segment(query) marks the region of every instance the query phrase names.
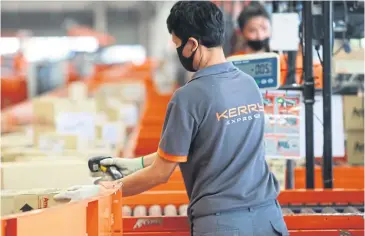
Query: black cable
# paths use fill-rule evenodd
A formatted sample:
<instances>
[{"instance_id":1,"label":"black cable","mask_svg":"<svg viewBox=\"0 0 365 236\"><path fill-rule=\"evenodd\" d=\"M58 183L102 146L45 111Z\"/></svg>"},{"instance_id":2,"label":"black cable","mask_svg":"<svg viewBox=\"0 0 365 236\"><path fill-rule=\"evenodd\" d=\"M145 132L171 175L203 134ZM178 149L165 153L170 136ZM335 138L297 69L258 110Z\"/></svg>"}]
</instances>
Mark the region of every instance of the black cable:
<instances>
[{"instance_id":1,"label":"black cable","mask_svg":"<svg viewBox=\"0 0 365 236\"><path fill-rule=\"evenodd\" d=\"M323 61L321 57L319 52L320 46L318 45L316 45L315 48L317 55L322 66L323 68Z\"/></svg>"},{"instance_id":2,"label":"black cable","mask_svg":"<svg viewBox=\"0 0 365 236\"><path fill-rule=\"evenodd\" d=\"M323 121L319 119L319 118L314 112L313 114L314 116L322 126L323 129Z\"/></svg>"}]
</instances>

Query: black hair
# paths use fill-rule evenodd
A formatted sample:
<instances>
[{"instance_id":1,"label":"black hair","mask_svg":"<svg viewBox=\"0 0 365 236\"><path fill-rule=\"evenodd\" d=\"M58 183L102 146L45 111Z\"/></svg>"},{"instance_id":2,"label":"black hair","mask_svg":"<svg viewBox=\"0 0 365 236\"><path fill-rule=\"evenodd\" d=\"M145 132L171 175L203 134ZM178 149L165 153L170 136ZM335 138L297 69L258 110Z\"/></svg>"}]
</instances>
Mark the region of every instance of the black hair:
<instances>
[{"instance_id":1,"label":"black hair","mask_svg":"<svg viewBox=\"0 0 365 236\"><path fill-rule=\"evenodd\" d=\"M261 3L257 2L252 2L250 5L246 6L240 14L237 22L240 29L242 32L249 19L250 21L253 17L257 17L260 16L270 20L270 16L268 12L267 12L265 8Z\"/></svg>"},{"instance_id":2,"label":"black hair","mask_svg":"<svg viewBox=\"0 0 365 236\"><path fill-rule=\"evenodd\" d=\"M171 9L167 21L167 27L170 34L173 33L185 43L189 37L194 37L204 46L209 48L213 47L222 46L224 42L224 37L225 33L224 28L224 20L222 11L213 3L210 1L177 1Z\"/></svg>"}]
</instances>

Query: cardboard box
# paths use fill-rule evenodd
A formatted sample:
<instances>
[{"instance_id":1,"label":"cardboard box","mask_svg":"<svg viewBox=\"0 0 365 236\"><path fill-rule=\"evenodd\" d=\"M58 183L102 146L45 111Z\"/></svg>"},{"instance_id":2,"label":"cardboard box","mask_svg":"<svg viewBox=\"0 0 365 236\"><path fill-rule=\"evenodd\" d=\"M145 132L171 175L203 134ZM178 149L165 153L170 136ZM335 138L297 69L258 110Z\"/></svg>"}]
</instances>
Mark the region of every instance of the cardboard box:
<instances>
[{"instance_id":1,"label":"cardboard box","mask_svg":"<svg viewBox=\"0 0 365 236\"><path fill-rule=\"evenodd\" d=\"M126 135L127 137L126 131L126 127L123 122L103 122L105 123L98 124L96 127L96 140L103 140L105 143L115 147L123 148L124 145L126 141ZM97 142L98 147L100 142Z\"/></svg>"},{"instance_id":2,"label":"cardboard box","mask_svg":"<svg viewBox=\"0 0 365 236\"><path fill-rule=\"evenodd\" d=\"M31 189L33 190L16 191L10 190L6 190L1 192L1 206L2 204L1 213L2 216L12 214L30 211L36 209L40 209L47 208L61 204L63 202L56 202L53 198L56 194L60 192L60 190L52 189Z\"/></svg>"},{"instance_id":3,"label":"cardboard box","mask_svg":"<svg viewBox=\"0 0 365 236\"><path fill-rule=\"evenodd\" d=\"M96 98L95 96L96 102L96 104L98 113L102 113L106 115L107 121L120 121L121 119L120 115L120 111L118 107L116 106L112 106L113 102L112 101L112 105L110 101L112 100L118 101L115 97L105 96L97 96Z\"/></svg>"},{"instance_id":4,"label":"cardboard box","mask_svg":"<svg viewBox=\"0 0 365 236\"><path fill-rule=\"evenodd\" d=\"M53 97L45 97L43 98L37 98L33 100L33 113L37 122L41 124L55 124L57 116L62 113L74 112L81 113L96 113L97 109L96 103L94 99L78 100L77 101L65 98Z\"/></svg>"},{"instance_id":5,"label":"cardboard box","mask_svg":"<svg viewBox=\"0 0 365 236\"><path fill-rule=\"evenodd\" d=\"M363 130L364 128L364 99L363 97L353 96L345 96L343 97L344 109L344 126L346 131L353 130Z\"/></svg>"},{"instance_id":6,"label":"cardboard box","mask_svg":"<svg viewBox=\"0 0 365 236\"><path fill-rule=\"evenodd\" d=\"M13 195L14 197L14 192L11 192L1 191L1 216L12 214L14 213L14 202Z\"/></svg>"},{"instance_id":7,"label":"cardboard box","mask_svg":"<svg viewBox=\"0 0 365 236\"><path fill-rule=\"evenodd\" d=\"M356 44L352 44L351 47L351 51L352 52L348 53L343 50L339 51L339 53L335 55L334 55L333 59L334 73L339 74L364 74L364 49L358 46L360 45ZM342 46L343 41L337 44ZM340 48L338 47L334 46L336 47L334 48Z\"/></svg>"},{"instance_id":8,"label":"cardboard box","mask_svg":"<svg viewBox=\"0 0 365 236\"><path fill-rule=\"evenodd\" d=\"M88 97L88 89L87 85L83 82L73 82L68 88L68 98L72 100L78 101L82 100L86 100Z\"/></svg>"},{"instance_id":9,"label":"cardboard box","mask_svg":"<svg viewBox=\"0 0 365 236\"><path fill-rule=\"evenodd\" d=\"M31 128L30 126L30 131L33 142L33 145L37 147L38 145L39 147L39 139L42 134L51 132L55 132L55 126L53 125L44 125L34 124Z\"/></svg>"},{"instance_id":10,"label":"cardboard box","mask_svg":"<svg viewBox=\"0 0 365 236\"><path fill-rule=\"evenodd\" d=\"M22 147L30 146L33 144L31 135L29 135L24 132L20 132L18 133L12 133L4 135L1 136L1 147L2 149L14 147L19 147L24 146Z\"/></svg>"},{"instance_id":11,"label":"cardboard box","mask_svg":"<svg viewBox=\"0 0 365 236\"><path fill-rule=\"evenodd\" d=\"M364 130L360 130L362 131L348 131L347 133L346 150L347 154L348 162L351 165L364 165Z\"/></svg>"},{"instance_id":12,"label":"cardboard box","mask_svg":"<svg viewBox=\"0 0 365 236\"><path fill-rule=\"evenodd\" d=\"M81 138L81 141L88 140L95 140L95 128L99 118L97 113L85 112L64 112L57 115L56 122L56 133L64 135L75 135Z\"/></svg>"},{"instance_id":13,"label":"cardboard box","mask_svg":"<svg viewBox=\"0 0 365 236\"><path fill-rule=\"evenodd\" d=\"M137 81L139 82L108 83L107 83L103 85L96 91L95 96L97 98L113 97L117 98L120 102L140 102L144 100L145 96L145 86L143 82Z\"/></svg>"},{"instance_id":14,"label":"cardboard box","mask_svg":"<svg viewBox=\"0 0 365 236\"><path fill-rule=\"evenodd\" d=\"M37 98L33 99L32 103L33 107L33 114L37 123L44 124L54 124L56 114L57 114L63 111L72 110L72 105L69 100L63 98L51 97L45 97L43 98Z\"/></svg>"},{"instance_id":15,"label":"cardboard box","mask_svg":"<svg viewBox=\"0 0 365 236\"><path fill-rule=\"evenodd\" d=\"M139 110L137 105L132 103L124 103L120 107L119 106L121 119L126 126L131 127L132 127L136 126L139 120Z\"/></svg>"},{"instance_id":16,"label":"cardboard box","mask_svg":"<svg viewBox=\"0 0 365 236\"><path fill-rule=\"evenodd\" d=\"M40 191L38 194L38 209L48 208L54 206L56 206L62 204L62 202L55 201L53 198L54 196L60 192L60 190L58 189L47 189L49 190Z\"/></svg>"},{"instance_id":17,"label":"cardboard box","mask_svg":"<svg viewBox=\"0 0 365 236\"><path fill-rule=\"evenodd\" d=\"M52 161L34 161L28 162L6 163L2 163L1 168L1 189L20 190L24 190L36 188L39 189L64 189L76 185L83 185L94 184L91 178L86 160L54 160Z\"/></svg>"},{"instance_id":18,"label":"cardboard box","mask_svg":"<svg viewBox=\"0 0 365 236\"><path fill-rule=\"evenodd\" d=\"M43 151L48 151L63 152L63 150L69 149L73 150L77 150L80 148L85 146L86 144L83 145L82 140L81 138L75 135L67 135L59 134L55 132L51 133L52 132L48 133L44 133L39 135L38 146L39 149Z\"/></svg>"}]
</instances>

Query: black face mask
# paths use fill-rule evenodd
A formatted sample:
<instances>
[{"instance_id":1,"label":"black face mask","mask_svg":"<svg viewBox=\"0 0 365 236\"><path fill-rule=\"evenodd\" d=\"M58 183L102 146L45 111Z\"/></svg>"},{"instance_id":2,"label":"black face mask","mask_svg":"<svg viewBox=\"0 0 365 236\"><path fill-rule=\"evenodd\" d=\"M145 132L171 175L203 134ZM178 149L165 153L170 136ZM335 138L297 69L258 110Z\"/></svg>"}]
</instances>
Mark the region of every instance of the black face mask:
<instances>
[{"instance_id":1,"label":"black face mask","mask_svg":"<svg viewBox=\"0 0 365 236\"><path fill-rule=\"evenodd\" d=\"M182 65L187 71L191 72L195 72L198 70L194 69L193 64L194 57L197 49L193 52L191 56L187 58L183 56L183 50L187 42L187 41L183 43L182 43L180 47L177 48L177 53L179 57L179 59Z\"/></svg>"},{"instance_id":2,"label":"black face mask","mask_svg":"<svg viewBox=\"0 0 365 236\"><path fill-rule=\"evenodd\" d=\"M263 40L248 40L247 43L248 46L255 51L261 51L263 49L268 49L269 47L269 38L267 38Z\"/></svg>"}]
</instances>

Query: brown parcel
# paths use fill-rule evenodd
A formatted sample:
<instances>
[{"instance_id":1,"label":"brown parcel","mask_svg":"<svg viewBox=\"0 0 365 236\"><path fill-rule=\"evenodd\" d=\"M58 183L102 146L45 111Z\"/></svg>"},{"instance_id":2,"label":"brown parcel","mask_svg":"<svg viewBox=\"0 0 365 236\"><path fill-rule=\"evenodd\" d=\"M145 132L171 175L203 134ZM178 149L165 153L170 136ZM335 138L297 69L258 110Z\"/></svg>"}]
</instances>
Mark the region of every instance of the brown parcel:
<instances>
[{"instance_id":1,"label":"brown parcel","mask_svg":"<svg viewBox=\"0 0 365 236\"><path fill-rule=\"evenodd\" d=\"M361 131L348 131L347 134L346 151L347 153L348 163L352 165L364 165L364 130L359 130Z\"/></svg>"},{"instance_id":2,"label":"brown parcel","mask_svg":"<svg viewBox=\"0 0 365 236\"><path fill-rule=\"evenodd\" d=\"M33 109L33 113L37 122L43 124L54 125L56 120L56 116L64 112L81 112L96 113L97 109L96 108L96 104L94 99L90 99L79 101L74 101L69 99L56 97L46 97L42 98L37 98L32 101Z\"/></svg>"},{"instance_id":3,"label":"brown parcel","mask_svg":"<svg viewBox=\"0 0 365 236\"><path fill-rule=\"evenodd\" d=\"M4 135L1 136L1 149L2 151L8 149L8 148L19 147L28 147L33 145L33 143L31 135L28 135L24 132L20 132L18 133L12 133Z\"/></svg>"},{"instance_id":4,"label":"brown parcel","mask_svg":"<svg viewBox=\"0 0 365 236\"><path fill-rule=\"evenodd\" d=\"M1 213L2 216L12 214L24 212L29 211L35 209L40 209L47 208L61 204L60 202L56 202L53 198L53 196L60 192L56 189L33 189L35 190L23 191L12 191L6 190L1 192L1 206L2 204Z\"/></svg>"},{"instance_id":5,"label":"brown parcel","mask_svg":"<svg viewBox=\"0 0 365 236\"><path fill-rule=\"evenodd\" d=\"M343 97L344 111L344 126L346 131L353 130L363 130L364 128L364 99L363 97L353 96L345 96Z\"/></svg>"}]
</instances>

